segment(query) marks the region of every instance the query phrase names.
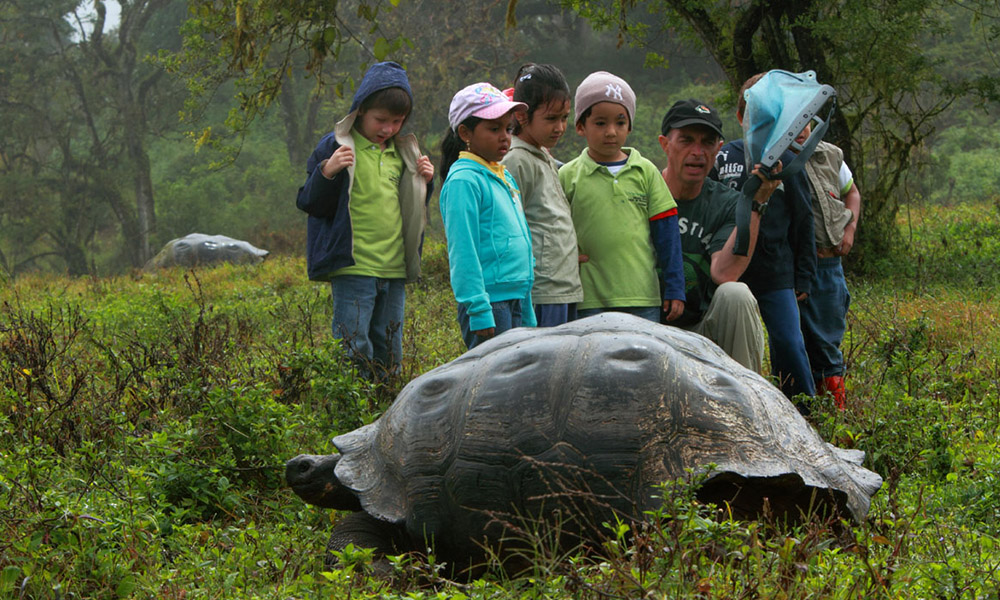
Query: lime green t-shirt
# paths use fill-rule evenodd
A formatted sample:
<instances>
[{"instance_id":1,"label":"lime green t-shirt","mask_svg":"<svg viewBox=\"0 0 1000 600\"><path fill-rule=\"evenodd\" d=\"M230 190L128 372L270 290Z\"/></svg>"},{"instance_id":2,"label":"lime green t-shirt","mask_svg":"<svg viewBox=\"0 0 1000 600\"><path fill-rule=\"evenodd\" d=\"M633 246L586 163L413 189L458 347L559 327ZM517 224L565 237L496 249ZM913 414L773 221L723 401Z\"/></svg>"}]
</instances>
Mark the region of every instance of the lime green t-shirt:
<instances>
[{"instance_id":1,"label":"lime green t-shirt","mask_svg":"<svg viewBox=\"0 0 1000 600\"><path fill-rule=\"evenodd\" d=\"M625 165L614 175L605 167L592 160L585 150L575 159L564 165L559 172L559 178L570 204L580 253L589 256L589 261L580 264L580 275L585 299L577 307L582 309L597 308L657 306L662 304L656 267L656 257L650 234L649 218L677 207L657 167L633 148L623 148L629 157Z\"/></svg>"},{"instance_id":2,"label":"lime green t-shirt","mask_svg":"<svg viewBox=\"0 0 1000 600\"><path fill-rule=\"evenodd\" d=\"M391 139L384 150L352 128L351 134L355 144L355 166L354 179L350 194L350 212L352 228L354 265L337 270L334 275L360 275L384 278L406 278L404 247L402 236L402 218L399 205L399 184L403 169L403 163Z\"/></svg>"}]
</instances>

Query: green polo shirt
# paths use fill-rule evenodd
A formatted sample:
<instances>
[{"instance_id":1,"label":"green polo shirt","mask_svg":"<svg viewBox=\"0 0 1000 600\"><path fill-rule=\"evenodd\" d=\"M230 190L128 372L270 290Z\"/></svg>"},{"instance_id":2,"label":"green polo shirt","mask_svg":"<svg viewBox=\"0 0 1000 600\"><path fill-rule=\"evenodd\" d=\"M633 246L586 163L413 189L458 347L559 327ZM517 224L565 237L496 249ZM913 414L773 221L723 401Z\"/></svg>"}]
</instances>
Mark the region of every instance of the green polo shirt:
<instances>
[{"instance_id":1,"label":"green polo shirt","mask_svg":"<svg viewBox=\"0 0 1000 600\"><path fill-rule=\"evenodd\" d=\"M355 146L354 180L350 193L350 211L353 239L353 256L356 264L336 271L334 275L359 275L386 278L406 278L406 272L402 231L402 219L399 203L399 184L403 169L403 163L391 139L384 150L352 128L351 133Z\"/></svg>"},{"instance_id":2,"label":"green polo shirt","mask_svg":"<svg viewBox=\"0 0 1000 600\"><path fill-rule=\"evenodd\" d=\"M622 148L629 155L626 163L615 176L605 167L592 160L585 149L578 157L564 165L559 172L559 178L570 204L580 252L588 256L590 261L580 264L580 276L584 291L584 301L578 304L578 309L658 306L662 304L656 267L656 257L650 234L649 218L675 208L676 204L657 167L633 148Z\"/></svg>"}]
</instances>

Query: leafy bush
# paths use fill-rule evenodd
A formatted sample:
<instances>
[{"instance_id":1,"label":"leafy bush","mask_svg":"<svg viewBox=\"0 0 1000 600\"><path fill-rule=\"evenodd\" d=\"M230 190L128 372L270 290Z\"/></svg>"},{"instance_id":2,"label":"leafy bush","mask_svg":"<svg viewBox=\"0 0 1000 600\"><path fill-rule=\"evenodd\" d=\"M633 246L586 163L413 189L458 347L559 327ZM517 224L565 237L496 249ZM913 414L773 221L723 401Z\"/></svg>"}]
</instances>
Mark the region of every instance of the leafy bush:
<instances>
[{"instance_id":1,"label":"leafy bush","mask_svg":"<svg viewBox=\"0 0 1000 600\"><path fill-rule=\"evenodd\" d=\"M906 206L900 214L899 225L903 245L894 254L870 260L866 268L874 277L897 282L899 288L919 292L946 285L959 287L973 293L980 288L990 294L1000 283L1000 197L952 205Z\"/></svg>"},{"instance_id":2,"label":"leafy bush","mask_svg":"<svg viewBox=\"0 0 1000 600\"><path fill-rule=\"evenodd\" d=\"M1000 313L995 303L996 281L979 290L956 264L989 260L963 231L989 232L982 206L936 220L931 207L912 221L925 227L914 238L936 255L943 283L928 273L913 282L902 264L887 278L850 281L853 298L847 341L849 411L819 401L812 417L823 438L868 452L868 465L887 479L866 522L858 525L812 521L793 528L767 521L735 522L723 511L693 502L695 481L671 482L663 487L663 506L642 523L608 523L609 540L600 552L560 552L547 531L524 529L532 547L530 572L515 577L494 566L479 580L452 583L433 555L395 557L389 579L323 566L322 551L334 513L305 505L282 486L283 462L299 453L330 453L331 437L376 419L406 381L462 353L442 236L433 227L425 244L424 278L408 288L403 377L377 386L359 380L330 335L329 288L305 281L303 260L272 256L259 268L233 266L102 279L21 277L0 291L0 597L29 598L313 598L607 598L614 597L699 598L991 598L999 587L997 437L1000 426ZM363 567L373 558L361 548L346 557ZM947 245L934 242L943 231L951 236Z\"/></svg>"}]
</instances>

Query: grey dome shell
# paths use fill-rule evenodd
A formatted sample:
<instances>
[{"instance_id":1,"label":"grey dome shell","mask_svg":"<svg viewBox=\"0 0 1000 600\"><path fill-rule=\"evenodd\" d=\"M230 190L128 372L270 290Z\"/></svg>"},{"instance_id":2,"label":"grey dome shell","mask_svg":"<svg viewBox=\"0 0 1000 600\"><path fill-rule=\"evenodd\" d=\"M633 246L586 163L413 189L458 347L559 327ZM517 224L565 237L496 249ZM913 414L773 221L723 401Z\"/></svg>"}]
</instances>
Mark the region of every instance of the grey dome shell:
<instances>
[{"instance_id":1,"label":"grey dome shell","mask_svg":"<svg viewBox=\"0 0 1000 600\"><path fill-rule=\"evenodd\" d=\"M619 313L607 313L552 328L514 329L411 381L378 421L333 439L342 456L335 469L337 479L356 493L364 510L379 519L404 525L412 536L424 535L455 549L470 548L479 538L499 539L505 523L518 516L591 513L591 518L606 519L612 511L630 517L657 506L657 484L684 476L687 468L704 472L708 464L716 465L699 496L712 501L729 500L752 515L767 496L769 506L794 511L817 503L858 522L864 518L882 479L859 465L864 453L840 450L824 442L781 392L763 378L741 366L702 336Z\"/></svg>"},{"instance_id":2,"label":"grey dome shell","mask_svg":"<svg viewBox=\"0 0 1000 600\"><path fill-rule=\"evenodd\" d=\"M259 264L269 255L269 251L258 248L248 242L231 238L223 235L209 235L198 233L192 233L180 238L174 239L165 244L161 251L144 265L144 270L151 271L156 269L177 266L192 267L219 264L225 262L235 264Z\"/></svg>"}]
</instances>

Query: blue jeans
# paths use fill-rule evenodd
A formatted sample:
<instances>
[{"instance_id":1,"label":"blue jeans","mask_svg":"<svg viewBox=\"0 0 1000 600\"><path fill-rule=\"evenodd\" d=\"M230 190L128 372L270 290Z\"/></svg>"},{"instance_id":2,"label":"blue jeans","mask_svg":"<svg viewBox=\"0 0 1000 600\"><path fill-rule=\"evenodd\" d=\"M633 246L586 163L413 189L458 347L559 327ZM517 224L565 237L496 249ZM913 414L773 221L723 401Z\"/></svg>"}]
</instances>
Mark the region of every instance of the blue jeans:
<instances>
[{"instance_id":1,"label":"blue jeans","mask_svg":"<svg viewBox=\"0 0 1000 600\"><path fill-rule=\"evenodd\" d=\"M522 313L520 300L504 300L506 301L491 302L492 311L495 323L494 330L494 337L506 331L521 326ZM457 316L461 331L462 337L468 349L471 349L490 338L478 336L470 330L470 321L466 307L462 304L458 304Z\"/></svg>"},{"instance_id":2,"label":"blue jeans","mask_svg":"<svg viewBox=\"0 0 1000 600\"><path fill-rule=\"evenodd\" d=\"M781 391L789 398L802 394L815 396L815 385L812 375L808 356L800 327L800 316L794 290L787 288L760 293L756 295L760 312L768 333L768 342L772 373L778 380Z\"/></svg>"},{"instance_id":3,"label":"blue jeans","mask_svg":"<svg viewBox=\"0 0 1000 600\"><path fill-rule=\"evenodd\" d=\"M576 303L563 303L561 304L538 304L534 305L534 310L538 327L552 327L564 324L577 318Z\"/></svg>"},{"instance_id":4,"label":"blue jeans","mask_svg":"<svg viewBox=\"0 0 1000 600\"><path fill-rule=\"evenodd\" d=\"M651 307L616 307L606 308L602 307L583 309L578 309L576 318L580 319L607 312L619 312L631 314L645 319L659 323L662 309L661 305Z\"/></svg>"},{"instance_id":5,"label":"blue jeans","mask_svg":"<svg viewBox=\"0 0 1000 600\"><path fill-rule=\"evenodd\" d=\"M810 296L803 304L801 312L801 327L814 378L820 380L826 377L843 375L845 368L843 355L840 349L846 329L846 317L851 299L848 291L840 257L818 258L816 278L813 283L813 290Z\"/></svg>"},{"instance_id":6,"label":"blue jeans","mask_svg":"<svg viewBox=\"0 0 1000 600\"><path fill-rule=\"evenodd\" d=\"M398 372L402 357L402 340L405 306L405 280L353 275L335 276L331 282L333 305L332 329L334 337L341 339L347 353L357 365L363 376L371 377L375 366L389 372Z\"/></svg>"}]
</instances>

